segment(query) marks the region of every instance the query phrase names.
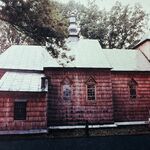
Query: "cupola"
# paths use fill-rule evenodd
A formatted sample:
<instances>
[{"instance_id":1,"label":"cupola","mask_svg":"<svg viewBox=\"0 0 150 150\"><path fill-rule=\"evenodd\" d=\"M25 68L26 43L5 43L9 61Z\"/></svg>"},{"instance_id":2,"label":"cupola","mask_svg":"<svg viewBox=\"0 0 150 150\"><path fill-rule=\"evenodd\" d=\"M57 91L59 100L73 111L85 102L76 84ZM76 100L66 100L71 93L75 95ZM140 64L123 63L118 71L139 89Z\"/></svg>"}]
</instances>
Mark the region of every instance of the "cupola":
<instances>
[{"instance_id":1,"label":"cupola","mask_svg":"<svg viewBox=\"0 0 150 150\"><path fill-rule=\"evenodd\" d=\"M79 39L79 32L80 30L77 24L77 20L76 15L73 11L70 15L69 20L69 25L68 29L69 35L69 41L74 42L78 41Z\"/></svg>"}]
</instances>

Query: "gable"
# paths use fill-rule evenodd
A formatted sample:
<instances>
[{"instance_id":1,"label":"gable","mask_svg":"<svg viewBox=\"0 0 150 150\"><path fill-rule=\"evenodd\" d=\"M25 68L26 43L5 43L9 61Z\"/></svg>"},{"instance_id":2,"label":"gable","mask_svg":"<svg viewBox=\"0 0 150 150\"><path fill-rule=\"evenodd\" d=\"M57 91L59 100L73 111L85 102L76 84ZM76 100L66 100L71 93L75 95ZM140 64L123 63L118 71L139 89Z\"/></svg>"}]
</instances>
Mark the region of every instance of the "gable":
<instances>
[{"instance_id":1,"label":"gable","mask_svg":"<svg viewBox=\"0 0 150 150\"><path fill-rule=\"evenodd\" d=\"M91 76L92 77L89 77L87 81L84 83L89 84L96 84L96 83L95 79Z\"/></svg>"}]
</instances>

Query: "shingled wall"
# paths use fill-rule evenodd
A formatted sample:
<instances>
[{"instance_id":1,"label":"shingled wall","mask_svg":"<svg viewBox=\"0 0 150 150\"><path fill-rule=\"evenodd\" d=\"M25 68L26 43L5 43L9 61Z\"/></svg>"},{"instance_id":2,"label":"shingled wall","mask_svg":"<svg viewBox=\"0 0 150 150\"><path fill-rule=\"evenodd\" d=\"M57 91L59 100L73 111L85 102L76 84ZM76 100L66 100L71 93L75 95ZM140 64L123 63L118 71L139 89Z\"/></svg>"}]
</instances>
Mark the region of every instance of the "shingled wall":
<instances>
[{"instance_id":1,"label":"shingled wall","mask_svg":"<svg viewBox=\"0 0 150 150\"><path fill-rule=\"evenodd\" d=\"M51 77L51 86L49 90L48 105L48 125L72 125L83 124L87 121L92 124L94 124L99 123L97 124L112 123L113 121L113 111L112 96L111 75L110 70L106 69L72 69L47 69L46 71L45 69L46 76L50 79ZM71 100L63 100L61 93L61 83L65 77L67 77L71 80L72 84L72 96ZM96 82L96 99L95 101L91 101L87 100L86 93L86 82L91 76Z\"/></svg>"},{"instance_id":2,"label":"shingled wall","mask_svg":"<svg viewBox=\"0 0 150 150\"><path fill-rule=\"evenodd\" d=\"M149 111L150 113L150 72L112 72L112 84L113 94L114 112L114 120L117 121L147 121L150 116ZM131 79L132 77L137 83L137 98L134 99L130 98L129 91L128 83Z\"/></svg>"},{"instance_id":3,"label":"shingled wall","mask_svg":"<svg viewBox=\"0 0 150 150\"><path fill-rule=\"evenodd\" d=\"M18 92L0 92L0 130L21 130L38 129L42 129L47 128L47 102L45 98L45 94L32 93ZM27 110L26 120L14 120L14 103L15 99L20 99L18 98L23 98L27 99L27 105L26 112Z\"/></svg>"}]
</instances>

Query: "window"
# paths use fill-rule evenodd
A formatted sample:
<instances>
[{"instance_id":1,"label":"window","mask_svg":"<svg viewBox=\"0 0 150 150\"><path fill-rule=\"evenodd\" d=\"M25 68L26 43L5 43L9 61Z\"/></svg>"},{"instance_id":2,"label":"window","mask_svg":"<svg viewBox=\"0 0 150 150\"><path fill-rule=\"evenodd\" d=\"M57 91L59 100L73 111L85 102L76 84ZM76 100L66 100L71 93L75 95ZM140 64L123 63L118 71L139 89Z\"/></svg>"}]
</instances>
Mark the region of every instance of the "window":
<instances>
[{"instance_id":1,"label":"window","mask_svg":"<svg viewBox=\"0 0 150 150\"><path fill-rule=\"evenodd\" d=\"M70 85L63 85L63 99L66 100L70 100L71 98L71 89Z\"/></svg>"},{"instance_id":2,"label":"window","mask_svg":"<svg viewBox=\"0 0 150 150\"><path fill-rule=\"evenodd\" d=\"M92 78L88 78L90 79L86 82L87 86L87 100L96 100L96 84L95 80L91 77Z\"/></svg>"},{"instance_id":3,"label":"window","mask_svg":"<svg viewBox=\"0 0 150 150\"><path fill-rule=\"evenodd\" d=\"M132 86L130 86L130 98L136 98L136 87Z\"/></svg>"},{"instance_id":4,"label":"window","mask_svg":"<svg viewBox=\"0 0 150 150\"><path fill-rule=\"evenodd\" d=\"M93 84L94 85L90 84L92 85L87 85L87 88L88 100L95 100L95 85Z\"/></svg>"},{"instance_id":5,"label":"window","mask_svg":"<svg viewBox=\"0 0 150 150\"><path fill-rule=\"evenodd\" d=\"M47 91L48 87L48 78L46 77L41 77L41 87L42 91Z\"/></svg>"},{"instance_id":6,"label":"window","mask_svg":"<svg viewBox=\"0 0 150 150\"><path fill-rule=\"evenodd\" d=\"M14 106L14 120L26 120L26 101L15 101Z\"/></svg>"},{"instance_id":7,"label":"window","mask_svg":"<svg viewBox=\"0 0 150 150\"><path fill-rule=\"evenodd\" d=\"M76 34L77 30L75 29L70 29L69 31L73 33L75 32Z\"/></svg>"},{"instance_id":8,"label":"window","mask_svg":"<svg viewBox=\"0 0 150 150\"><path fill-rule=\"evenodd\" d=\"M129 84L129 90L130 98L134 99L137 98L137 82L133 79L130 80L128 86Z\"/></svg>"},{"instance_id":9,"label":"window","mask_svg":"<svg viewBox=\"0 0 150 150\"><path fill-rule=\"evenodd\" d=\"M72 92L71 84L72 84L71 80L67 77L62 81L61 85L62 83L62 98L65 100L71 100Z\"/></svg>"}]
</instances>

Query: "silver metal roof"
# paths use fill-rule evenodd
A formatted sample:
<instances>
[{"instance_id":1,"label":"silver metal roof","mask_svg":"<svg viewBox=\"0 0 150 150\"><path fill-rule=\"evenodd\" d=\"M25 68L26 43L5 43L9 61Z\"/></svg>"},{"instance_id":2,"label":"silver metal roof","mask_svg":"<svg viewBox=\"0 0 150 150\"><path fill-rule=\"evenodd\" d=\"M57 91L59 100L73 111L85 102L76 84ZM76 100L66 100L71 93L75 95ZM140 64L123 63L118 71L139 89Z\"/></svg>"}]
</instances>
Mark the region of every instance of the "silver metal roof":
<instances>
[{"instance_id":1,"label":"silver metal roof","mask_svg":"<svg viewBox=\"0 0 150 150\"><path fill-rule=\"evenodd\" d=\"M67 56L72 56L76 59L65 66L67 68L112 68L113 71L150 71L150 63L142 53L138 50L130 50L108 49L102 49L98 41L94 40L80 39L79 41L73 42L66 42L69 48L66 52ZM42 71L44 67L61 67L58 62L60 61L66 63L66 60L61 58L57 59L52 58L45 48L40 46L30 46L21 45L17 46L13 46L0 55L0 68L6 69L27 70L40 70ZM7 71L0 80L0 91L11 91L34 92L42 92L41 85L41 77L44 77L44 74L40 73L30 72L23 72ZM44 90L47 91L47 88Z\"/></svg>"},{"instance_id":2,"label":"silver metal roof","mask_svg":"<svg viewBox=\"0 0 150 150\"><path fill-rule=\"evenodd\" d=\"M68 46L70 50L66 52L67 56L72 56L76 59L75 60L67 64L66 67L85 68L111 68L111 67L108 62L104 54L98 41L98 40L80 39L79 41L73 42L68 42L67 45ZM61 59L61 62L66 61L63 59Z\"/></svg>"},{"instance_id":3,"label":"silver metal roof","mask_svg":"<svg viewBox=\"0 0 150 150\"><path fill-rule=\"evenodd\" d=\"M106 56L109 63L112 67L112 70L117 71L150 71L150 64L149 62L142 53L138 50L127 50L123 49L125 50L115 49L103 49L103 51L105 55Z\"/></svg>"},{"instance_id":4,"label":"silver metal roof","mask_svg":"<svg viewBox=\"0 0 150 150\"><path fill-rule=\"evenodd\" d=\"M36 46L29 46L31 45L25 46L26 45L13 46L11 47L2 54L0 56L0 68L14 69L31 70L43 70L44 67L63 67L58 63L64 63L66 68L113 68L113 70L124 71L150 71L150 64L146 58L140 51L136 50L131 50L109 49L102 49L98 41L97 40L81 39L79 41L73 42L67 42L67 47L68 45L69 49L65 51L68 56L72 56L76 59L66 64L66 60L61 58L57 59L52 58L45 48L46 47Z\"/></svg>"},{"instance_id":5,"label":"silver metal roof","mask_svg":"<svg viewBox=\"0 0 150 150\"><path fill-rule=\"evenodd\" d=\"M80 40L73 42L67 42L67 47L68 45L69 50L63 51L64 52L69 56L74 56L75 60L67 64L65 59L60 58L56 59L52 58L45 48L46 47L27 45L18 45L12 46L6 50L3 54L0 55L0 68L9 69L33 70L43 70L44 67L62 67L62 66L58 64L61 63L66 64L65 67L82 68L110 68L110 66L105 57L105 56L101 50L101 47L98 41L96 40L80 39Z\"/></svg>"},{"instance_id":6,"label":"silver metal roof","mask_svg":"<svg viewBox=\"0 0 150 150\"><path fill-rule=\"evenodd\" d=\"M43 70L43 67L48 66L52 67L55 66L59 66L55 59L53 59L50 55L45 49L45 47L37 46L19 45L14 45L16 46L12 46L6 50L3 54L0 55L0 68L7 69L14 69L31 70Z\"/></svg>"},{"instance_id":7,"label":"silver metal roof","mask_svg":"<svg viewBox=\"0 0 150 150\"><path fill-rule=\"evenodd\" d=\"M31 92L40 92L44 90L42 90L41 89L41 77L44 77L44 74L36 73L30 73L14 72L9 72L9 71L5 73L0 80L0 91L14 91ZM46 91L47 91L47 87L45 90Z\"/></svg>"},{"instance_id":8,"label":"silver metal roof","mask_svg":"<svg viewBox=\"0 0 150 150\"><path fill-rule=\"evenodd\" d=\"M135 48L145 41L148 40L150 40L150 30L148 33L143 36L143 38L132 48Z\"/></svg>"},{"instance_id":9,"label":"silver metal roof","mask_svg":"<svg viewBox=\"0 0 150 150\"><path fill-rule=\"evenodd\" d=\"M150 62L150 47L148 47L142 50L143 53Z\"/></svg>"}]
</instances>

